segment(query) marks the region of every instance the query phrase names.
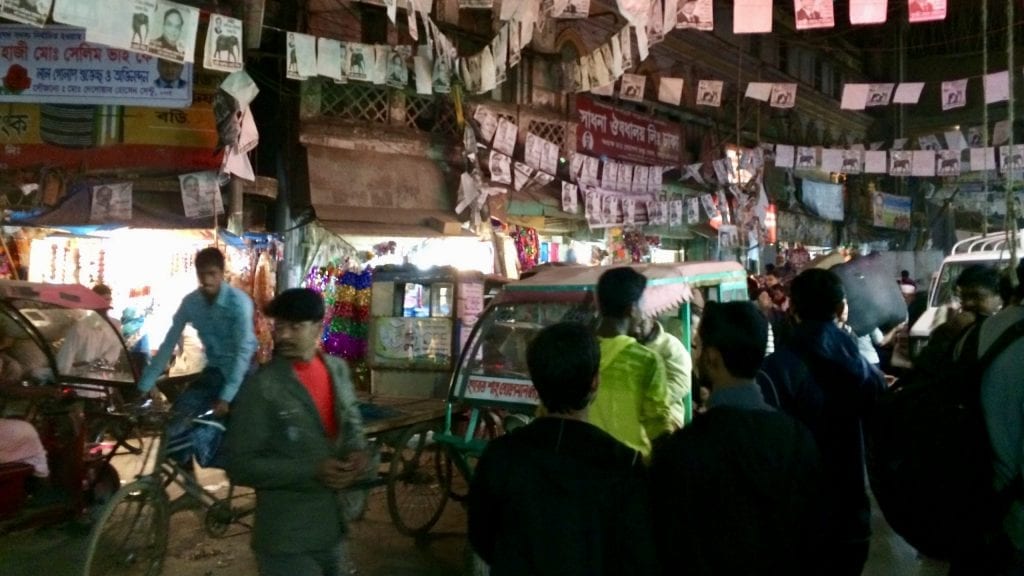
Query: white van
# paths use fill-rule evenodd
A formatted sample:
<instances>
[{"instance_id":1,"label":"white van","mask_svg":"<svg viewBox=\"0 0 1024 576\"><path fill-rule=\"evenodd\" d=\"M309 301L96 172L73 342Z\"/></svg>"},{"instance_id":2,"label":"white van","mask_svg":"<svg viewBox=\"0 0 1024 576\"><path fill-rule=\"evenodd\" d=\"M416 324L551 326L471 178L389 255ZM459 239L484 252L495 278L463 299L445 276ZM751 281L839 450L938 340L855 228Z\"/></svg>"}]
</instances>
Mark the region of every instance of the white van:
<instances>
[{"instance_id":1,"label":"white van","mask_svg":"<svg viewBox=\"0 0 1024 576\"><path fill-rule=\"evenodd\" d=\"M926 310L910 329L910 349L912 358L916 358L919 352L924 348L933 329L945 322L950 307L958 306L955 296L955 282L963 270L975 264L984 264L1002 269L1009 265L1010 257L1007 241L1007 233L1002 232L981 236L975 236L959 242L955 245L950 255L943 260L940 270L933 277L928 294L928 304ZM1017 233L1018 246L1017 250L1018 258L1024 257L1024 228Z\"/></svg>"}]
</instances>

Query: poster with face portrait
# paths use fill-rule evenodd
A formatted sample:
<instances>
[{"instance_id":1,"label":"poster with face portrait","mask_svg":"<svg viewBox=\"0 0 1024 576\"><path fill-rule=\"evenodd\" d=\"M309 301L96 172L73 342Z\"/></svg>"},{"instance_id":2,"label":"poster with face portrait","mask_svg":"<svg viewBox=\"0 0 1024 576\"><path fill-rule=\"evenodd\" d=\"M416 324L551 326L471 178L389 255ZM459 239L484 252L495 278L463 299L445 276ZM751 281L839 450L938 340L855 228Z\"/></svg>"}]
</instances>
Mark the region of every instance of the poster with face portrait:
<instances>
[{"instance_id":1,"label":"poster with face portrait","mask_svg":"<svg viewBox=\"0 0 1024 576\"><path fill-rule=\"evenodd\" d=\"M620 85L620 97L624 100L638 102L642 102L644 97L644 92L646 81L646 76L642 75L628 74L623 74Z\"/></svg>"},{"instance_id":2,"label":"poster with face portrait","mask_svg":"<svg viewBox=\"0 0 1024 576\"><path fill-rule=\"evenodd\" d=\"M700 200L696 197L687 198L686 204L687 208L687 224L697 224L700 220Z\"/></svg>"},{"instance_id":3,"label":"poster with face portrait","mask_svg":"<svg viewBox=\"0 0 1024 576\"><path fill-rule=\"evenodd\" d=\"M701 106L720 107L723 87L723 81L707 80L699 80L696 98L696 104Z\"/></svg>"},{"instance_id":4,"label":"poster with face portrait","mask_svg":"<svg viewBox=\"0 0 1024 576\"><path fill-rule=\"evenodd\" d=\"M713 30L714 25L712 0L679 0L677 4L676 21L675 28L692 29L707 31Z\"/></svg>"},{"instance_id":5,"label":"poster with face portrait","mask_svg":"<svg viewBox=\"0 0 1024 576\"><path fill-rule=\"evenodd\" d=\"M776 83L772 85L770 99L770 106L777 108L792 108L795 106L796 98L797 84L793 83Z\"/></svg>"},{"instance_id":6,"label":"poster with face portrait","mask_svg":"<svg viewBox=\"0 0 1024 576\"><path fill-rule=\"evenodd\" d=\"M438 57L433 60L432 75L432 86L433 92L444 94L450 93L451 87L450 79L451 75L451 68L445 58Z\"/></svg>"},{"instance_id":7,"label":"poster with face portrait","mask_svg":"<svg viewBox=\"0 0 1024 576\"><path fill-rule=\"evenodd\" d=\"M4 0L0 5L0 17L22 23L40 27L45 25L50 12L53 0Z\"/></svg>"},{"instance_id":8,"label":"poster with face portrait","mask_svg":"<svg viewBox=\"0 0 1024 576\"><path fill-rule=\"evenodd\" d=\"M199 21L199 10L190 6L162 0L157 3L154 18L149 24L153 27L153 32L147 45L147 52L158 57L179 62L193 62Z\"/></svg>"},{"instance_id":9,"label":"poster with face portrait","mask_svg":"<svg viewBox=\"0 0 1024 576\"><path fill-rule=\"evenodd\" d=\"M674 227L682 225L683 201L682 199L677 199L669 201L669 210L668 225Z\"/></svg>"},{"instance_id":10,"label":"poster with face portrait","mask_svg":"<svg viewBox=\"0 0 1024 576\"><path fill-rule=\"evenodd\" d=\"M242 24L241 20L218 14L212 14L210 18L204 53L204 67L208 69L230 72L234 72L243 69L242 56L242 50L244 46L242 42ZM333 41L336 45L338 41Z\"/></svg>"},{"instance_id":11,"label":"poster with face portrait","mask_svg":"<svg viewBox=\"0 0 1024 576\"><path fill-rule=\"evenodd\" d=\"M190 219L210 217L224 212L223 203L221 196L217 173L213 171L199 172L179 175L179 179L185 216Z\"/></svg>"},{"instance_id":12,"label":"poster with face portrait","mask_svg":"<svg viewBox=\"0 0 1024 576\"><path fill-rule=\"evenodd\" d=\"M562 193L561 197L562 203L562 211L570 214L578 214L578 199L577 186L571 183L562 181Z\"/></svg>"},{"instance_id":13,"label":"poster with face portrait","mask_svg":"<svg viewBox=\"0 0 1024 576\"><path fill-rule=\"evenodd\" d=\"M966 99L967 79L942 82L941 89L942 98L941 103L943 111L965 107L967 103Z\"/></svg>"},{"instance_id":14,"label":"poster with face portrait","mask_svg":"<svg viewBox=\"0 0 1024 576\"><path fill-rule=\"evenodd\" d=\"M489 166L492 183L512 184L512 161L510 157L492 150L489 159Z\"/></svg>"},{"instance_id":15,"label":"poster with face portrait","mask_svg":"<svg viewBox=\"0 0 1024 576\"><path fill-rule=\"evenodd\" d=\"M408 51L408 47L392 47L389 52L388 56L386 78L385 82L387 86L398 88L405 88L408 83L408 69L406 63L406 59Z\"/></svg>"},{"instance_id":16,"label":"poster with face portrait","mask_svg":"<svg viewBox=\"0 0 1024 576\"><path fill-rule=\"evenodd\" d=\"M796 29L801 30L823 28L830 28L834 27L834 21L833 0L794 0L794 8L796 20Z\"/></svg>"},{"instance_id":17,"label":"poster with face portrait","mask_svg":"<svg viewBox=\"0 0 1024 576\"><path fill-rule=\"evenodd\" d=\"M122 222L130 220L132 216L132 183L108 183L92 187L90 219L91 223Z\"/></svg>"}]
</instances>

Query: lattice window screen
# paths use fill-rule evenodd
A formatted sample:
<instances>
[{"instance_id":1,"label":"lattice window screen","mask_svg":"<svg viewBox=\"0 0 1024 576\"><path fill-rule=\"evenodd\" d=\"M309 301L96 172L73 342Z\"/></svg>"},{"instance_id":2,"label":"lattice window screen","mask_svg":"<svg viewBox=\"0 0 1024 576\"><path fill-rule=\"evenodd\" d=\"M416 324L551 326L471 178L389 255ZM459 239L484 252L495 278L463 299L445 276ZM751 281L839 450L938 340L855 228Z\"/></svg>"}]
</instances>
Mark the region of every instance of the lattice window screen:
<instances>
[{"instance_id":1,"label":"lattice window screen","mask_svg":"<svg viewBox=\"0 0 1024 576\"><path fill-rule=\"evenodd\" d=\"M537 136L555 144L564 152L566 148L565 138L566 132L564 123L549 122L538 120L529 120L527 131Z\"/></svg>"}]
</instances>

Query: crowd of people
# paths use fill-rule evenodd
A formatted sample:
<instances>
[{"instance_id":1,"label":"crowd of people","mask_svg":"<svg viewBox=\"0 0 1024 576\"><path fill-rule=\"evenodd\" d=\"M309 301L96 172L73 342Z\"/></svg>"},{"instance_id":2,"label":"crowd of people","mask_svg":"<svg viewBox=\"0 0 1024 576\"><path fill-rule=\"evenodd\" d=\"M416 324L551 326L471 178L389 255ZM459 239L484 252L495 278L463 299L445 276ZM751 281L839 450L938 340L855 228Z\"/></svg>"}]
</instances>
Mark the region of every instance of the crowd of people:
<instances>
[{"instance_id":1,"label":"crowd of people","mask_svg":"<svg viewBox=\"0 0 1024 576\"><path fill-rule=\"evenodd\" d=\"M697 324L692 357L686 356L694 390L707 391L702 413L682 428L670 415L676 399L663 372L664 354L645 350L637 307L645 281L626 267L607 271L596 287L601 319L597 332L579 324L559 323L540 332L528 348L528 367L546 415L490 443L474 473L469 496L469 539L494 574L647 574L680 572L700 574L861 574L868 557L871 533L865 438L874 407L893 381L880 371L876 348L893 334L855 335L844 322L848 309L842 280L830 270L808 268L783 288L772 273L751 294L752 302L707 303ZM1024 264L1014 288L1005 273L982 267L966 270L956 285L961 307L927 349L928 353L962 353L965 326L977 327L980 353L1024 317ZM991 443L997 490L1014 484L1024 464L1024 390L1020 386L1024 337L1001 352L985 369L981 394ZM965 539L964 549L952 551L952 574L1019 574L1024 566L1024 499L1013 493L1014 502L989 527L1006 538ZM915 289L903 291L909 305L916 288L906 274L899 282ZM769 350L770 333L776 332L775 352Z\"/></svg>"},{"instance_id":2,"label":"crowd of people","mask_svg":"<svg viewBox=\"0 0 1024 576\"><path fill-rule=\"evenodd\" d=\"M490 442L475 468L468 497L468 537L474 551L490 566L492 574L731 574L860 575L868 557L871 532L865 439L873 408L890 383L866 348L883 343L887 335L856 336L844 323L848 308L842 280L831 270L808 268L783 286L771 272L750 293L751 301L706 302L695 319L691 350L660 323L640 312L647 279L630 267L607 269L596 286L599 320L595 327L564 321L541 330L527 347L527 366L543 408L533 421ZM209 357L204 374L175 399L174 411L189 418L202 411L231 419L225 442L229 459L221 463L220 440L183 425L170 436L181 464L224 464L233 482L256 488L257 508L252 544L261 574L340 574L346 563L342 553L347 521L339 494L372 468L351 377L345 362L319 350L325 306L320 294L304 288L286 290L273 299L266 312L274 319L275 358L260 367L253 364L252 301L224 281L224 256L214 248L196 254L198 289L184 298L160 349L141 374L140 392L151 392L186 324L195 327ZM956 283L960 310L935 332L923 358L985 353L1003 334L1024 322L1024 267L1020 265L1014 283L998 271L980 266L966 269ZM1022 337L996 356L984 372L981 391L997 488L1006 489L1019 481L1024 460L1024 388L1020 387L1024 341ZM1013 491L1014 505L1007 506L1000 549L974 547L954 557L954 574L1018 574L1024 567L1024 497ZM976 570L979 555L1006 561L983 572ZM704 397L692 421L685 410L687 396ZM25 430L9 430L26 450ZM74 327L85 340L92 324Z\"/></svg>"}]
</instances>

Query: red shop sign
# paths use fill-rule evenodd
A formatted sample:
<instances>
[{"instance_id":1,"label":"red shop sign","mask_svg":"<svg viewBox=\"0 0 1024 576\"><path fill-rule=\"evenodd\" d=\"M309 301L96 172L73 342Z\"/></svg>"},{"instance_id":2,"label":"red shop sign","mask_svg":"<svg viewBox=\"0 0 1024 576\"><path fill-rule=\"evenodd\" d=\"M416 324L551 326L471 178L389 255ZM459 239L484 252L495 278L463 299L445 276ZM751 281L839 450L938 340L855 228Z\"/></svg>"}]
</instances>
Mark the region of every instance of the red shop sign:
<instances>
[{"instance_id":1,"label":"red shop sign","mask_svg":"<svg viewBox=\"0 0 1024 576\"><path fill-rule=\"evenodd\" d=\"M663 165L676 166L680 163L681 137L679 126L644 115L623 111L581 95L576 100L579 120L576 131L577 151L588 155L652 165Z\"/></svg>"}]
</instances>

